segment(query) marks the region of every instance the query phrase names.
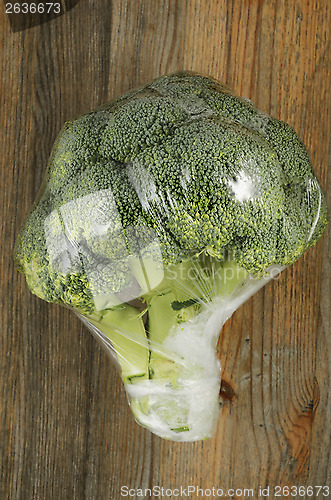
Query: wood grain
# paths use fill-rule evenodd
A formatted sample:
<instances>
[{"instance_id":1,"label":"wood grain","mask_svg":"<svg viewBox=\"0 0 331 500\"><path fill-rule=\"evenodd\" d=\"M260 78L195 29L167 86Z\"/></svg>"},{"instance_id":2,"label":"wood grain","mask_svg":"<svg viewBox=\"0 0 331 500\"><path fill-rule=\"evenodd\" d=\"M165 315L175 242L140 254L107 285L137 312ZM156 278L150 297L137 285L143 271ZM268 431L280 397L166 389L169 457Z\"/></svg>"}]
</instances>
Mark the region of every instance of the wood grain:
<instances>
[{"instance_id":1,"label":"wood grain","mask_svg":"<svg viewBox=\"0 0 331 500\"><path fill-rule=\"evenodd\" d=\"M0 270L1 287L0 438L0 499L119 499L121 485L137 488L196 486L203 488L254 488L279 485L331 485L331 440L330 231L296 263L239 309L224 327L219 346L224 381L234 390L231 398L224 401L215 438L199 443L175 443L161 440L138 426L133 420L118 374L101 348L72 313L58 306L46 304L30 294L22 277L14 270L12 255L15 238L39 188L52 144L64 121L104 103L120 93L167 72L188 69L212 75L232 87L238 93L251 99L259 108L291 124L307 146L319 178L326 191L330 192L330 83L331 59L330 42L331 8L329 0L264 0L207 0L82 0L57 19L14 33L2 3L0 7L0 78L1 204L2 208ZM238 493L221 498L245 498ZM310 498L308 494L290 498Z\"/></svg>"}]
</instances>

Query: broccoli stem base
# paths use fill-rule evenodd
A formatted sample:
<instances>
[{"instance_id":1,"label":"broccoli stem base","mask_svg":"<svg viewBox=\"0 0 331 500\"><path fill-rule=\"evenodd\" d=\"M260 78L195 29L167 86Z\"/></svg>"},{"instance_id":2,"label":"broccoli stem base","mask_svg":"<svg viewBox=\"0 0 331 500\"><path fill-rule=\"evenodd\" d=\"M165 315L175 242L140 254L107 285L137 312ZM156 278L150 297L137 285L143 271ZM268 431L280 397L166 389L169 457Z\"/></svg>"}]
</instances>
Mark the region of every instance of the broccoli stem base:
<instances>
[{"instance_id":1,"label":"broccoli stem base","mask_svg":"<svg viewBox=\"0 0 331 500\"><path fill-rule=\"evenodd\" d=\"M251 276L230 259L220 261L214 258L204 256L197 260L186 261L168 268L161 283L155 289L140 297L141 305L140 309L129 304L125 304L109 310L104 310L88 317L80 317L117 359L133 413L137 422L162 438L178 441L195 441L212 437L219 412L219 394L221 379L221 367L216 355L217 342L223 325L235 310L271 278L271 274L260 278Z\"/></svg>"}]
</instances>

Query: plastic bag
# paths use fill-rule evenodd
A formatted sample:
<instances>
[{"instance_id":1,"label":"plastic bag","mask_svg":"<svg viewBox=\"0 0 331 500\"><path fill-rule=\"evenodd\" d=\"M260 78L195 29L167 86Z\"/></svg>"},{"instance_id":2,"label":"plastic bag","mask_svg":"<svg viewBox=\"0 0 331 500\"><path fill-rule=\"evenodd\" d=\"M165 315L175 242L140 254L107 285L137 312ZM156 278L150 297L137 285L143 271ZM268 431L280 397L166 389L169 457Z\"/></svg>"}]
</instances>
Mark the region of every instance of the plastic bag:
<instances>
[{"instance_id":1,"label":"plastic bag","mask_svg":"<svg viewBox=\"0 0 331 500\"><path fill-rule=\"evenodd\" d=\"M55 143L41 191L17 241L15 255L17 266L25 275L31 291L43 299L72 308L117 363L136 421L163 438L181 441L192 441L212 437L218 416L221 367L216 355L217 342L223 324L241 304L319 239L327 222L327 209L323 192L315 176L304 145L289 126L259 111L248 101L234 96L231 91L215 80L191 73L180 73L163 77L65 125Z\"/></svg>"}]
</instances>

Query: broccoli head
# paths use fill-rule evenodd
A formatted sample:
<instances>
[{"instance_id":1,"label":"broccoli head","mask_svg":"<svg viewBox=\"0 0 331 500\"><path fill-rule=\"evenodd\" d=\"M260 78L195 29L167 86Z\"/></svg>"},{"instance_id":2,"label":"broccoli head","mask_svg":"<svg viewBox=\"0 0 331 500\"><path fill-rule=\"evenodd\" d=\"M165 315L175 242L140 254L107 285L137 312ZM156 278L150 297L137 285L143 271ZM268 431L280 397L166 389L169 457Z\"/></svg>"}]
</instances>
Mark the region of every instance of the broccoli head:
<instances>
[{"instance_id":1,"label":"broccoli head","mask_svg":"<svg viewBox=\"0 0 331 500\"><path fill-rule=\"evenodd\" d=\"M217 338L222 325L235 309L276 273L294 262L321 237L328 220L325 196L315 175L305 146L290 126L261 112L249 101L236 96L225 86L213 79L189 72L164 76L139 89L130 92L94 111L65 124L54 145L40 194L18 237L15 252L17 267L25 276L31 291L46 301L60 303L73 309L103 343L108 345L119 363L134 414L140 423L162 437L179 440L195 440L210 436L217 411L220 368L215 353Z\"/></svg>"}]
</instances>

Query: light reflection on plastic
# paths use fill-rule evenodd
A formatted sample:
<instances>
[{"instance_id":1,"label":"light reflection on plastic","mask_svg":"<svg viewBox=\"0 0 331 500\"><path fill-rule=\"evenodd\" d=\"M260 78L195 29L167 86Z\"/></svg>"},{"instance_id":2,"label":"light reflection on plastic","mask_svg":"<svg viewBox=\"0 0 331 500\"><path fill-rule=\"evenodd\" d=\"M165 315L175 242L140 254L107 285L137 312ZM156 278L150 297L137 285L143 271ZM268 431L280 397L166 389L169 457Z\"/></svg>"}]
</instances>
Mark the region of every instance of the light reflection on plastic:
<instances>
[{"instance_id":1,"label":"light reflection on plastic","mask_svg":"<svg viewBox=\"0 0 331 500\"><path fill-rule=\"evenodd\" d=\"M310 205L310 193L311 193L316 189L318 190L319 194L319 201L317 210L316 215L309 234L307 241L309 242L315 230L317 224L319 220L322 202L322 195L318 183L316 179L307 179L307 190L309 203Z\"/></svg>"},{"instance_id":2,"label":"light reflection on plastic","mask_svg":"<svg viewBox=\"0 0 331 500\"><path fill-rule=\"evenodd\" d=\"M228 183L232 190L234 195L238 201L243 202L253 199L257 196L257 192L256 183L242 171L240 171L235 179L229 180Z\"/></svg>"},{"instance_id":3,"label":"light reflection on plastic","mask_svg":"<svg viewBox=\"0 0 331 500\"><path fill-rule=\"evenodd\" d=\"M123 229L114 198L111 190L101 190L94 193L67 203L52 211L46 219L44 225L46 242L50 263L54 271L61 274L68 274L84 272L88 280L95 304L96 310L112 307L134 299L152 290L163 281L164 275L161 251L156 233L150 228L143 226L129 226Z\"/></svg>"},{"instance_id":4,"label":"light reflection on plastic","mask_svg":"<svg viewBox=\"0 0 331 500\"><path fill-rule=\"evenodd\" d=\"M140 165L136 165L132 163L126 164L126 168L130 181L135 189L142 207L144 209L149 209L151 202L160 203L159 197L155 183L153 178L151 174L144 168Z\"/></svg>"}]
</instances>

